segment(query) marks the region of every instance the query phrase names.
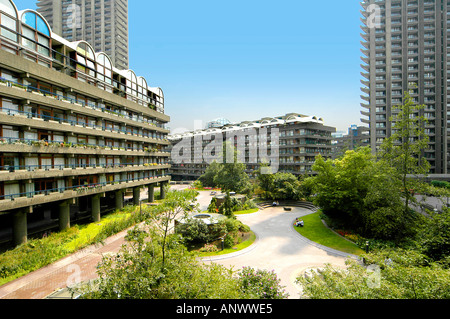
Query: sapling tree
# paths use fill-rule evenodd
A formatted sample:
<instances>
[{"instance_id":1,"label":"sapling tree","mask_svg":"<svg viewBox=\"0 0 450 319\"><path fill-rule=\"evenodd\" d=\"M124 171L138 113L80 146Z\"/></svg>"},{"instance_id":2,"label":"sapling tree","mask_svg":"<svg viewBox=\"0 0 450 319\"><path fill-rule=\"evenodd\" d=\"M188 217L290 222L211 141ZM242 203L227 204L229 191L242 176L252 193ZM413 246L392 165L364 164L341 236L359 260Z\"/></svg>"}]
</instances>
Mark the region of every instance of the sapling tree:
<instances>
[{"instance_id":1,"label":"sapling tree","mask_svg":"<svg viewBox=\"0 0 450 319\"><path fill-rule=\"evenodd\" d=\"M168 236L172 233L175 227L175 220L179 218L186 218L189 212L193 211L195 208L194 202L196 201L197 191L193 190L186 190L182 191L166 191L167 195L164 201L153 209L151 216L147 222L149 225L154 226L159 230L162 241L161 245L162 251L162 269L164 269L167 245L166 245Z\"/></svg>"},{"instance_id":2,"label":"sapling tree","mask_svg":"<svg viewBox=\"0 0 450 319\"><path fill-rule=\"evenodd\" d=\"M415 104L409 92L405 92L403 105L393 106L393 116L389 119L392 123L392 133L390 137L385 139L381 147L381 155L380 160L385 161L386 164L394 168L394 176L400 184L404 201L404 208L405 212L409 211L409 206L412 202L416 202L413 192L425 187L416 177L420 175L426 176L430 169L430 165L423 154L428 147L429 139L424 127L427 121L421 113L425 106Z\"/></svg>"}]
</instances>

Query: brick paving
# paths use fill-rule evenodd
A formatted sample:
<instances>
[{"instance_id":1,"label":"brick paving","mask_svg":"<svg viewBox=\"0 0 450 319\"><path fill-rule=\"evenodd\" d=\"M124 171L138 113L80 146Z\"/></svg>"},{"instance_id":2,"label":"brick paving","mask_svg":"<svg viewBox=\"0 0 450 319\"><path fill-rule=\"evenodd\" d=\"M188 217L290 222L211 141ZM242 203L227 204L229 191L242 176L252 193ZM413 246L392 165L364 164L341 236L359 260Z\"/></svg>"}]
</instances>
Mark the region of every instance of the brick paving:
<instances>
[{"instance_id":1,"label":"brick paving","mask_svg":"<svg viewBox=\"0 0 450 319\"><path fill-rule=\"evenodd\" d=\"M50 265L15 280L0 287L0 299L43 299L57 291L73 284L79 279L83 282L97 278L96 268L102 257L105 254L118 252L125 241L126 230L120 233L107 239L104 245L93 245L60 260Z\"/></svg>"}]
</instances>

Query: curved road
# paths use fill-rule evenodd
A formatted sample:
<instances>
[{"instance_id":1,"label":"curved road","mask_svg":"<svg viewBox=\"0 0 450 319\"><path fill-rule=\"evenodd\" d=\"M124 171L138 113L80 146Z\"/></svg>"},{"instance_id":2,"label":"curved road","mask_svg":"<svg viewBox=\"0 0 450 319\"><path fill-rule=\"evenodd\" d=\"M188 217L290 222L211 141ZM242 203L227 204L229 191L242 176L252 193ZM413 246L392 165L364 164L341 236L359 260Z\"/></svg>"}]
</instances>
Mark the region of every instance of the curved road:
<instances>
[{"instance_id":1,"label":"curved road","mask_svg":"<svg viewBox=\"0 0 450 319\"><path fill-rule=\"evenodd\" d=\"M274 270L286 290L289 294L289 298L295 299L300 297L300 288L295 284L295 280L298 275L307 269L321 267L328 263L338 267L345 267L345 260L349 257L357 258L356 257L313 243L301 236L294 230L293 225L294 220L299 217L311 214L311 211L301 208L295 208L290 212L285 212L283 208L277 207L263 210L253 214L239 216L238 219L250 227L257 235L257 241L252 246L241 252L221 257L206 258L202 260L207 264L212 262L222 264L228 268L232 266L234 270L238 270L245 266L250 266L256 269Z\"/></svg>"}]
</instances>

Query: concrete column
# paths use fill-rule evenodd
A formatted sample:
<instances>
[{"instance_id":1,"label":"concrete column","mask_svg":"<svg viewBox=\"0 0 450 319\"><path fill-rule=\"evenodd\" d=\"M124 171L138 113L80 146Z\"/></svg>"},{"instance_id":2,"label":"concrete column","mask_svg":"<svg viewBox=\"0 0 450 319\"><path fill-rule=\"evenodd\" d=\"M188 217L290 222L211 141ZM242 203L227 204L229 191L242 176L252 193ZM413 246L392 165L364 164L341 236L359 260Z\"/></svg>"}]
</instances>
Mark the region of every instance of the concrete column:
<instances>
[{"instance_id":1,"label":"concrete column","mask_svg":"<svg viewBox=\"0 0 450 319\"><path fill-rule=\"evenodd\" d=\"M93 222L99 222L101 219L101 210L100 201L101 195L94 195L91 197L92 209L92 218Z\"/></svg>"},{"instance_id":2,"label":"concrete column","mask_svg":"<svg viewBox=\"0 0 450 319\"><path fill-rule=\"evenodd\" d=\"M13 240L15 245L18 246L27 242L27 218L28 210L24 209L19 209L17 212L13 213Z\"/></svg>"},{"instance_id":3,"label":"concrete column","mask_svg":"<svg viewBox=\"0 0 450 319\"><path fill-rule=\"evenodd\" d=\"M59 230L62 231L66 230L66 229L70 228L70 202L68 201L63 201L59 206Z\"/></svg>"},{"instance_id":4,"label":"concrete column","mask_svg":"<svg viewBox=\"0 0 450 319\"><path fill-rule=\"evenodd\" d=\"M140 187L134 187L133 190L133 203L136 207L137 206L140 204Z\"/></svg>"},{"instance_id":5,"label":"concrete column","mask_svg":"<svg viewBox=\"0 0 450 319\"><path fill-rule=\"evenodd\" d=\"M155 185L151 184L149 185L148 186L148 203L153 203L154 201L154 186Z\"/></svg>"},{"instance_id":6,"label":"concrete column","mask_svg":"<svg viewBox=\"0 0 450 319\"><path fill-rule=\"evenodd\" d=\"M160 199L165 199L166 197L165 187L166 183L162 182L160 184Z\"/></svg>"},{"instance_id":7,"label":"concrete column","mask_svg":"<svg viewBox=\"0 0 450 319\"><path fill-rule=\"evenodd\" d=\"M123 209L124 205L124 200L123 196L124 194L123 190L119 190L115 192L115 203L116 209L120 210Z\"/></svg>"}]
</instances>

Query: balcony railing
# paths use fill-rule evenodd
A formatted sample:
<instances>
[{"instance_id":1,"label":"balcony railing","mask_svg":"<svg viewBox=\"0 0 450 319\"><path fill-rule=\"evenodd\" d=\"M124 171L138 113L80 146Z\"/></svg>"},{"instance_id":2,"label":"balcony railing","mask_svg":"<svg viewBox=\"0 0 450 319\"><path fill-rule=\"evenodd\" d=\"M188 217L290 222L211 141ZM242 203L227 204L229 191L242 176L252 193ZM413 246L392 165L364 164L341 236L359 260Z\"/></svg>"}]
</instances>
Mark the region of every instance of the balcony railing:
<instances>
[{"instance_id":1,"label":"balcony railing","mask_svg":"<svg viewBox=\"0 0 450 319\"><path fill-rule=\"evenodd\" d=\"M149 167L169 165L169 163L145 163L141 164L131 163L109 164L105 164L63 164L41 165L10 165L0 166L0 171L7 171L11 172L22 171L26 171L30 172L38 170L43 170L48 171L52 170L75 169L88 169L90 168L95 169L100 168L104 169L121 168L136 166L143 167Z\"/></svg>"},{"instance_id":2,"label":"balcony railing","mask_svg":"<svg viewBox=\"0 0 450 319\"><path fill-rule=\"evenodd\" d=\"M16 81L9 80L0 76L0 84L3 84L7 86L22 89L28 92L33 93L39 94L43 96L55 99L60 101L67 102L73 104L78 104L84 107L89 107L96 110L118 116L124 118L128 118L134 121L147 124L151 126L155 126L161 128L166 129L166 125L164 124L148 122L140 118L131 118L125 114L107 109L104 107L99 106L95 103L82 101L58 94L54 93L44 90L28 85L24 85Z\"/></svg>"},{"instance_id":3,"label":"balcony railing","mask_svg":"<svg viewBox=\"0 0 450 319\"><path fill-rule=\"evenodd\" d=\"M47 196L53 193L63 193L67 191L75 191L79 194L91 190L97 190L99 191L104 190L105 187L123 183L130 183L138 181L156 179L167 177L170 175L156 175L149 177L144 177L129 179L124 179L115 181L99 183L79 185L70 187L62 187L51 189L41 190L37 190L28 192L13 194L9 194L0 196L0 201L4 200L8 200L13 201L19 198L32 198L37 195L43 195Z\"/></svg>"},{"instance_id":4,"label":"balcony railing","mask_svg":"<svg viewBox=\"0 0 450 319\"><path fill-rule=\"evenodd\" d=\"M24 111L20 111L15 109L4 108L0 108L0 112L2 112L10 116L21 115L25 116L30 119L42 119L45 121L54 121L60 123L60 124L65 123L70 124L72 127L77 125L86 128L98 129L105 131L110 131L114 133L120 133L127 134L132 136L152 138L152 139L159 140L168 141L167 139L163 139L148 135L138 134L125 129L118 129L103 125L98 125L87 122L82 122L71 120L66 119L55 116L50 116L33 112Z\"/></svg>"},{"instance_id":5,"label":"balcony railing","mask_svg":"<svg viewBox=\"0 0 450 319\"><path fill-rule=\"evenodd\" d=\"M141 151L151 153L165 153L170 154L164 151L152 148L142 147L144 148L134 147L122 147L110 145L102 145L83 143L77 143L58 141L47 140L29 139L9 137L0 137L0 146L5 144L10 145L20 145L40 147L51 147L74 148L79 148L99 150L110 150L133 151Z\"/></svg>"}]
</instances>

